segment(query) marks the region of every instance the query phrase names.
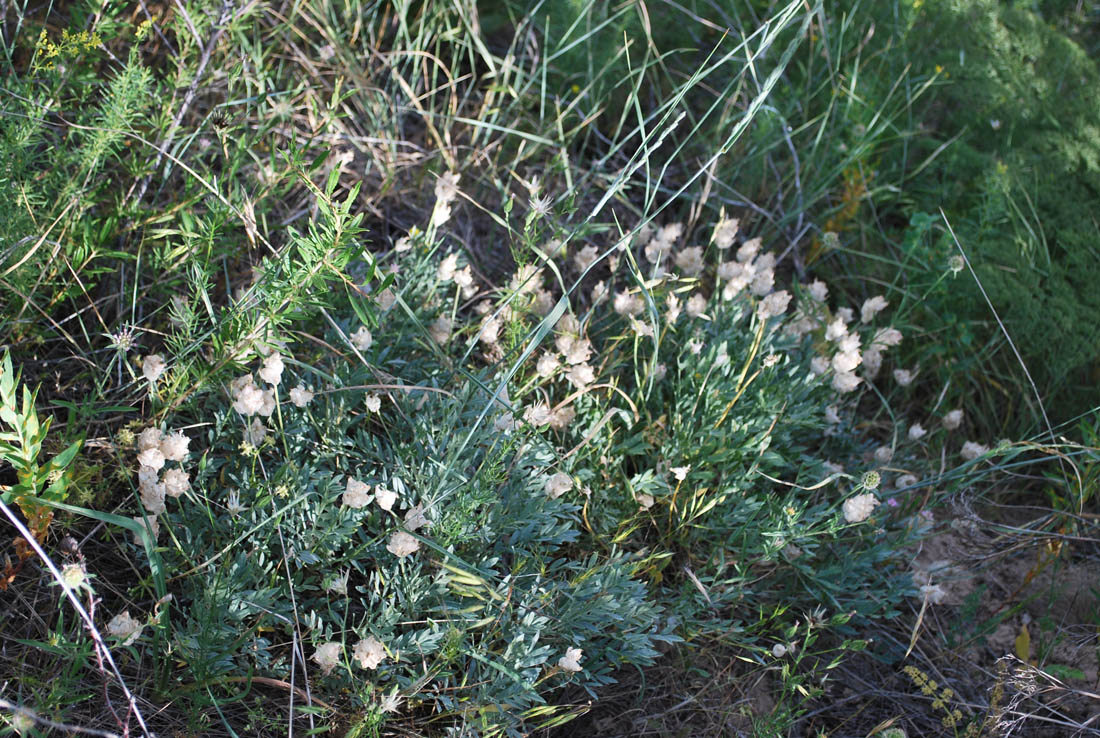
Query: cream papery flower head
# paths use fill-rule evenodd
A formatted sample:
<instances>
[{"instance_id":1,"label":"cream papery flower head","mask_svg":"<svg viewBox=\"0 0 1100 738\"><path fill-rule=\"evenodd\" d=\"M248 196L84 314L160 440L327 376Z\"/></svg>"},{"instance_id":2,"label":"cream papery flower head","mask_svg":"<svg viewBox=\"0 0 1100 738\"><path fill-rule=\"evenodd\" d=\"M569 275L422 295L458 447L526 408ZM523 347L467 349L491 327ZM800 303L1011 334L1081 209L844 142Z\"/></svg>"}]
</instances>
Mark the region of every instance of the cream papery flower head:
<instances>
[{"instance_id":1,"label":"cream papery flower head","mask_svg":"<svg viewBox=\"0 0 1100 738\"><path fill-rule=\"evenodd\" d=\"M819 376L825 373L829 369L830 363L829 359L823 356L815 355L811 360L811 371L815 376Z\"/></svg>"},{"instance_id":2,"label":"cream papery flower head","mask_svg":"<svg viewBox=\"0 0 1100 738\"><path fill-rule=\"evenodd\" d=\"M296 387L290 390L289 397L291 401L296 407L305 408L310 403L314 396L313 392L305 388L302 384L298 384Z\"/></svg>"},{"instance_id":3,"label":"cream papery flower head","mask_svg":"<svg viewBox=\"0 0 1100 738\"><path fill-rule=\"evenodd\" d=\"M350 573L350 569L345 569L341 576L332 578L325 587L325 591L343 596L347 596L347 589Z\"/></svg>"},{"instance_id":4,"label":"cream papery flower head","mask_svg":"<svg viewBox=\"0 0 1100 738\"><path fill-rule=\"evenodd\" d=\"M188 453L189 439L183 432L176 431L164 437L161 441L159 447L165 459L169 461L181 462L186 458Z\"/></svg>"},{"instance_id":5,"label":"cream papery flower head","mask_svg":"<svg viewBox=\"0 0 1100 738\"><path fill-rule=\"evenodd\" d=\"M499 316L487 316L483 322L479 336L479 341L489 346L497 344L502 323Z\"/></svg>"},{"instance_id":6,"label":"cream papery flower head","mask_svg":"<svg viewBox=\"0 0 1100 738\"><path fill-rule=\"evenodd\" d=\"M372 501L369 485L354 478L349 477L346 482L346 486L342 498L342 503L347 506L355 509L359 509L368 505Z\"/></svg>"},{"instance_id":7,"label":"cream papery flower head","mask_svg":"<svg viewBox=\"0 0 1100 738\"><path fill-rule=\"evenodd\" d=\"M365 405L368 410L373 413L377 413L380 412L381 404L381 397L373 392L365 396Z\"/></svg>"},{"instance_id":8,"label":"cream papery flower head","mask_svg":"<svg viewBox=\"0 0 1100 738\"><path fill-rule=\"evenodd\" d=\"M864 377L872 381L877 375L881 368L882 362L882 355L880 351L875 345L863 352Z\"/></svg>"},{"instance_id":9,"label":"cream papery flower head","mask_svg":"<svg viewBox=\"0 0 1100 738\"><path fill-rule=\"evenodd\" d=\"M834 374L832 382L832 387L837 391L841 393L848 393L854 391L858 386L862 380L854 374L849 372L839 372Z\"/></svg>"},{"instance_id":10,"label":"cream papery flower head","mask_svg":"<svg viewBox=\"0 0 1100 738\"><path fill-rule=\"evenodd\" d=\"M532 304L532 308L539 316L544 317L549 314L554 307L557 301L548 290L540 288L535 292Z\"/></svg>"},{"instance_id":11,"label":"cream papery flower head","mask_svg":"<svg viewBox=\"0 0 1100 738\"><path fill-rule=\"evenodd\" d=\"M533 264L526 264L518 269L511 279L509 285L510 290L519 294L531 294L542 288L543 282L539 267Z\"/></svg>"},{"instance_id":12,"label":"cream papery flower head","mask_svg":"<svg viewBox=\"0 0 1100 738\"><path fill-rule=\"evenodd\" d=\"M960 453L963 459L970 461L978 458L989 452L989 447L985 445L972 441L966 441L963 446Z\"/></svg>"},{"instance_id":13,"label":"cream papery flower head","mask_svg":"<svg viewBox=\"0 0 1100 738\"><path fill-rule=\"evenodd\" d=\"M107 628L110 635L124 639L123 645L128 646L133 644L141 634L144 626L141 622L131 616L128 610L118 614L109 621Z\"/></svg>"},{"instance_id":14,"label":"cream papery flower head","mask_svg":"<svg viewBox=\"0 0 1100 738\"><path fill-rule=\"evenodd\" d=\"M477 292L475 281L471 266L467 266L455 272L454 277L455 284L460 288L464 297L469 298L474 296Z\"/></svg>"},{"instance_id":15,"label":"cream papery flower head","mask_svg":"<svg viewBox=\"0 0 1100 738\"><path fill-rule=\"evenodd\" d=\"M839 411L837 405L831 405L826 407L825 414L825 419L828 424L833 425L840 423L841 419L839 415Z\"/></svg>"},{"instance_id":16,"label":"cream papery flower head","mask_svg":"<svg viewBox=\"0 0 1100 738\"><path fill-rule=\"evenodd\" d=\"M266 357L261 368L258 373L263 380L269 384L274 386L279 384L284 367L284 363L280 354L273 352Z\"/></svg>"},{"instance_id":17,"label":"cream papery flower head","mask_svg":"<svg viewBox=\"0 0 1100 738\"><path fill-rule=\"evenodd\" d=\"M884 445L877 448L874 453L875 461L880 464L887 464L892 460L894 452L892 447Z\"/></svg>"},{"instance_id":18,"label":"cream papery flower head","mask_svg":"<svg viewBox=\"0 0 1100 738\"><path fill-rule=\"evenodd\" d=\"M750 291L754 296L761 297L768 295L774 289L775 279L774 270L770 268L759 269L754 276L751 284Z\"/></svg>"},{"instance_id":19,"label":"cream papery flower head","mask_svg":"<svg viewBox=\"0 0 1100 738\"><path fill-rule=\"evenodd\" d=\"M153 540L156 541L159 536L160 526L155 515L149 515L146 519L141 516L136 516L132 518L140 527L145 528L148 524L148 529ZM133 535L135 544L141 546L144 542L140 533L135 531Z\"/></svg>"},{"instance_id":20,"label":"cream papery flower head","mask_svg":"<svg viewBox=\"0 0 1100 738\"><path fill-rule=\"evenodd\" d=\"M238 387L234 393L234 398L233 409L242 415L249 416L256 414L262 410L265 402L264 393L252 383L252 377L248 376L248 384Z\"/></svg>"},{"instance_id":21,"label":"cream papery flower head","mask_svg":"<svg viewBox=\"0 0 1100 738\"><path fill-rule=\"evenodd\" d=\"M960 409L956 409L947 413L942 420L943 427L949 431L957 429L961 425L963 418L963 411Z\"/></svg>"},{"instance_id":22,"label":"cream papery flower head","mask_svg":"<svg viewBox=\"0 0 1100 738\"><path fill-rule=\"evenodd\" d=\"M667 375L667 366L663 363L659 363L655 366L653 374L655 381L659 382L664 380Z\"/></svg>"},{"instance_id":23,"label":"cream papery flower head","mask_svg":"<svg viewBox=\"0 0 1100 738\"><path fill-rule=\"evenodd\" d=\"M652 325L647 322L641 321L632 317L629 320L631 327L635 334L641 337L653 337L654 333Z\"/></svg>"},{"instance_id":24,"label":"cream papery flower head","mask_svg":"<svg viewBox=\"0 0 1100 738\"><path fill-rule=\"evenodd\" d=\"M662 241L654 237L645 247L643 252L646 260L653 264L657 264L672 250L672 244L667 242Z\"/></svg>"},{"instance_id":25,"label":"cream papery flower head","mask_svg":"<svg viewBox=\"0 0 1100 738\"><path fill-rule=\"evenodd\" d=\"M406 528L410 531L415 531L421 528L429 525L429 521L424 513L423 504L419 504L407 510L404 519L404 523Z\"/></svg>"},{"instance_id":26,"label":"cream papery flower head","mask_svg":"<svg viewBox=\"0 0 1100 738\"><path fill-rule=\"evenodd\" d=\"M137 437L137 442L139 451L143 451L154 448L159 448L164 437L164 433L159 429L155 427L150 427L143 430Z\"/></svg>"},{"instance_id":27,"label":"cream papery flower head","mask_svg":"<svg viewBox=\"0 0 1100 738\"><path fill-rule=\"evenodd\" d=\"M137 459L140 465L156 470L160 470L165 465L165 457L160 448L150 448L143 451L138 455Z\"/></svg>"},{"instance_id":28,"label":"cream papery flower head","mask_svg":"<svg viewBox=\"0 0 1100 738\"><path fill-rule=\"evenodd\" d=\"M602 302L610 295L610 290L605 281L601 280L595 285L593 287L591 291L591 301L594 306Z\"/></svg>"},{"instance_id":29,"label":"cream papery flower head","mask_svg":"<svg viewBox=\"0 0 1100 738\"><path fill-rule=\"evenodd\" d=\"M556 354L547 351L541 355L536 364L536 371L539 377L543 378L547 378L553 375L555 371L559 368L560 362Z\"/></svg>"},{"instance_id":30,"label":"cream papery flower head","mask_svg":"<svg viewBox=\"0 0 1100 738\"><path fill-rule=\"evenodd\" d=\"M670 470L677 481L684 481L691 468L691 464L678 467L672 467Z\"/></svg>"},{"instance_id":31,"label":"cream papery flower head","mask_svg":"<svg viewBox=\"0 0 1100 738\"><path fill-rule=\"evenodd\" d=\"M458 253L452 252L441 261L437 271L437 277L440 282L448 282L453 279L457 269Z\"/></svg>"},{"instance_id":32,"label":"cream papery flower head","mask_svg":"<svg viewBox=\"0 0 1100 738\"><path fill-rule=\"evenodd\" d=\"M558 667L564 671L576 673L583 670L579 663L583 656L583 650L579 648L567 648L565 655L558 660Z\"/></svg>"},{"instance_id":33,"label":"cream papery flower head","mask_svg":"<svg viewBox=\"0 0 1100 738\"><path fill-rule=\"evenodd\" d=\"M781 315L786 311L791 300L791 294L784 290L767 295L760 303L757 310L759 317L763 320Z\"/></svg>"},{"instance_id":34,"label":"cream papery flower head","mask_svg":"<svg viewBox=\"0 0 1100 738\"><path fill-rule=\"evenodd\" d=\"M573 480L569 475L562 472L557 472L548 479L545 484L545 491L551 498L555 499L573 488Z\"/></svg>"},{"instance_id":35,"label":"cream papery flower head","mask_svg":"<svg viewBox=\"0 0 1100 738\"><path fill-rule=\"evenodd\" d=\"M150 354L143 359L142 366L142 371L144 376L150 383L155 384L157 380L166 370L166 364L162 356L158 354Z\"/></svg>"},{"instance_id":36,"label":"cream papery flower head","mask_svg":"<svg viewBox=\"0 0 1100 738\"><path fill-rule=\"evenodd\" d=\"M880 504L873 494L865 493L846 499L842 507L844 517L847 522L852 523L858 523L867 520L874 510L876 506Z\"/></svg>"},{"instance_id":37,"label":"cream papery flower head","mask_svg":"<svg viewBox=\"0 0 1100 738\"><path fill-rule=\"evenodd\" d=\"M702 273L704 266L702 247L695 246L682 249L675 257L675 264L686 276L695 277Z\"/></svg>"},{"instance_id":38,"label":"cream papery flower head","mask_svg":"<svg viewBox=\"0 0 1100 738\"><path fill-rule=\"evenodd\" d=\"M903 338L902 333L896 329L891 327L889 328L882 328L876 331L872 341L872 346L877 348L882 349L899 345Z\"/></svg>"},{"instance_id":39,"label":"cream papery flower head","mask_svg":"<svg viewBox=\"0 0 1100 738\"><path fill-rule=\"evenodd\" d=\"M565 377L572 385L578 389L584 389L595 381L595 372L592 366L586 363L582 363L573 366L566 372Z\"/></svg>"},{"instance_id":40,"label":"cream papery flower head","mask_svg":"<svg viewBox=\"0 0 1100 738\"><path fill-rule=\"evenodd\" d=\"M861 322L865 324L870 323L876 314L880 312L888 306L889 302L882 295L878 295L865 300L861 308Z\"/></svg>"},{"instance_id":41,"label":"cream papery flower head","mask_svg":"<svg viewBox=\"0 0 1100 738\"><path fill-rule=\"evenodd\" d=\"M636 496L637 501L642 508L648 510L652 508L655 503L655 499L652 495L645 493L638 493Z\"/></svg>"},{"instance_id":42,"label":"cream papery flower head","mask_svg":"<svg viewBox=\"0 0 1100 738\"><path fill-rule=\"evenodd\" d=\"M449 342L453 328L453 322L449 316L444 315L439 317L429 326L428 331L431 338L439 345L444 345Z\"/></svg>"},{"instance_id":43,"label":"cream papery flower head","mask_svg":"<svg viewBox=\"0 0 1100 738\"><path fill-rule=\"evenodd\" d=\"M592 352L592 347L589 340L570 335L556 337L555 344L559 351L563 354L567 364L573 365L584 363L590 359Z\"/></svg>"},{"instance_id":44,"label":"cream papery flower head","mask_svg":"<svg viewBox=\"0 0 1100 738\"><path fill-rule=\"evenodd\" d=\"M909 370L901 369L895 369L893 372L893 376L897 384L902 387L906 387L910 385L913 379L913 375Z\"/></svg>"},{"instance_id":45,"label":"cream papery flower head","mask_svg":"<svg viewBox=\"0 0 1100 738\"><path fill-rule=\"evenodd\" d=\"M398 494L379 485L375 485L375 500L379 507L386 511L391 511L398 498Z\"/></svg>"},{"instance_id":46,"label":"cream papery flower head","mask_svg":"<svg viewBox=\"0 0 1100 738\"><path fill-rule=\"evenodd\" d=\"M613 308L615 312L621 315L637 316L644 310L645 306L644 300L640 296L632 294L627 290L616 293L613 304Z\"/></svg>"},{"instance_id":47,"label":"cream papery flower head","mask_svg":"<svg viewBox=\"0 0 1100 738\"><path fill-rule=\"evenodd\" d=\"M525 421L535 427L540 427L549 423L551 415L551 411L545 402L540 401L533 404L526 409L523 415Z\"/></svg>"},{"instance_id":48,"label":"cream papery flower head","mask_svg":"<svg viewBox=\"0 0 1100 738\"><path fill-rule=\"evenodd\" d=\"M742 246L737 249L736 256L737 261L744 263L751 262L760 250L762 245L762 239L758 237L744 242Z\"/></svg>"},{"instance_id":49,"label":"cream papery flower head","mask_svg":"<svg viewBox=\"0 0 1100 738\"><path fill-rule=\"evenodd\" d=\"M143 507L149 514L155 516L165 512L165 495L166 493L165 486L161 483L142 485L140 495Z\"/></svg>"},{"instance_id":50,"label":"cream papery flower head","mask_svg":"<svg viewBox=\"0 0 1100 738\"><path fill-rule=\"evenodd\" d=\"M686 312L689 317L694 318L698 318L704 314L706 307L706 298L701 294L695 293L687 300L686 307Z\"/></svg>"},{"instance_id":51,"label":"cream papery flower head","mask_svg":"<svg viewBox=\"0 0 1100 738\"><path fill-rule=\"evenodd\" d=\"M359 351L368 351L373 342L373 337L371 331L365 326L360 326L350 337L351 344Z\"/></svg>"},{"instance_id":52,"label":"cream papery flower head","mask_svg":"<svg viewBox=\"0 0 1100 738\"><path fill-rule=\"evenodd\" d=\"M684 228L683 224L679 222L673 222L660 228L655 235L655 239L659 241L668 244L670 248L679 240L683 232Z\"/></svg>"},{"instance_id":53,"label":"cream papery flower head","mask_svg":"<svg viewBox=\"0 0 1100 738\"><path fill-rule=\"evenodd\" d=\"M822 303L827 299L828 290L827 285L820 280L816 280L807 286L807 292L812 299L817 302Z\"/></svg>"},{"instance_id":54,"label":"cream papery flower head","mask_svg":"<svg viewBox=\"0 0 1100 738\"><path fill-rule=\"evenodd\" d=\"M848 335L848 329L841 317L837 317L827 324L825 336L826 340L831 341L839 341Z\"/></svg>"},{"instance_id":55,"label":"cream papery flower head","mask_svg":"<svg viewBox=\"0 0 1100 738\"><path fill-rule=\"evenodd\" d=\"M913 441L919 440L928 432L918 423L913 423L908 430L908 438Z\"/></svg>"},{"instance_id":56,"label":"cream papery flower head","mask_svg":"<svg viewBox=\"0 0 1100 738\"><path fill-rule=\"evenodd\" d=\"M716 247L722 250L729 249L733 244L739 229L739 219L733 218L726 218L723 211L718 222L715 226L712 237L712 241Z\"/></svg>"},{"instance_id":57,"label":"cream papery flower head","mask_svg":"<svg viewBox=\"0 0 1100 738\"><path fill-rule=\"evenodd\" d=\"M244 440L252 446L258 448L267 436L267 429L263 422L258 418L253 418L252 422L244 429Z\"/></svg>"},{"instance_id":58,"label":"cream papery flower head","mask_svg":"<svg viewBox=\"0 0 1100 738\"><path fill-rule=\"evenodd\" d=\"M327 642L320 645L316 650L313 656L313 660L320 666L323 674L328 675L338 665L342 651L342 644L335 642Z\"/></svg>"},{"instance_id":59,"label":"cream papery flower head","mask_svg":"<svg viewBox=\"0 0 1100 738\"><path fill-rule=\"evenodd\" d=\"M737 277L744 271L744 265L735 261L725 261L718 264L716 268L716 275L718 279L724 282L728 281Z\"/></svg>"},{"instance_id":60,"label":"cream papery flower head","mask_svg":"<svg viewBox=\"0 0 1100 738\"><path fill-rule=\"evenodd\" d=\"M670 292L666 295L666 308L665 319L670 324L675 323L682 311L680 302L674 293Z\"/></svg>"},{"instance_id":61,"label":"cream papery flower head","mask_svg":"<svg viewBox=\"0 0 1100 738\"><path fill-rule=\"evenodd\" d=\"M592 245L587 245L578 251L574 257L574 263L578 271L583 272L587 270L598 258L599 252L596 246Z\"/></svg>"},{"instance_id":62,"label":"cream papery flower head","mask_svg":"<svg viewBox=\"0 0 1100 738\"><path fill-rule=\"evenodd\" d=\"M576 415L575 409L571 406L565 406L553 410L550 415L549 424L552 429L560 431L565 429L572 422Z\"/></svg>"},{"instance_id":63,"label":"cream papery flower head","mask_svg":"<svg viewBox=\"0 0 1100 738\"><path fill-rule=\"evenodd\" d=\"M359 641L355 647L353 653L353 657L363 669L376 669L386 656L384 645L373 636L369 636Z\"/></svg>"},{"instance_id":64,"label":"cream papery flower head","mask_svg":"<svg viewBox=\"0 0 1100 738\"><path fill-rule=\"evenodd\" d=\"M270 417L274 412L276 408L275 393L274 389L262 390L262 403L260 409L256 412L263 417Z\"/></svg>"},{"instance_id":65,"label":"cream papery flower head","mask_svg":"<svg viewBox=\"0 0 1100 738\"><path fill-rule=\"evenodd\" d=\"M435 195L438 202L447 203L453 202L456 198L458 193L458 185L461 175L451 172L446 172L437 179L435 185Z\"/></svg>"},{"instance_id":66,"label":"cream papery flower head","mask_svg":"<svg viewBox=\"0 0 1100 738\"><path fill-rule=\"evenodd\" d=\"M837 352L833 357L832 366L838 372L852 372L863 360L862 355L859 349L859 338L855 335L848 335L838 341Z\"/></svg>"},{"instance_id":67,"label":"cream papery flower head","mask_svg":"<svg viewBox=\"0 0 1100 738\"><path fill-rule=\"evenodd\" d=\"M178 498L190 488L189 479L189 475L183 469L175 468L166 471L163 478L163 482L165 494L174 498Z\"/></svg>"},{"instance_id":68,"label":"cream papery flower head","mask_svg":"<svg viewBox=\"0 0 1100 738\"><path fill-rule=\"evenodd\" d=\"M851 323L854 317L854 313L851 307L842 307L837 309L836 314L845 324Z\"/></svg>"},{"instance_id":69,"label":"cream papery flower head","mask_svg":"<svg viewBox=\"0 0 1100 738\"><path fill-rule=\"evenodd\" d=\"M402 531L397 531L391 535L390 539L387 545L387 550L399 558L403 558L414 553L419 550L420 544L418 540L408 532Z\"/></svg>"}]
</instances>

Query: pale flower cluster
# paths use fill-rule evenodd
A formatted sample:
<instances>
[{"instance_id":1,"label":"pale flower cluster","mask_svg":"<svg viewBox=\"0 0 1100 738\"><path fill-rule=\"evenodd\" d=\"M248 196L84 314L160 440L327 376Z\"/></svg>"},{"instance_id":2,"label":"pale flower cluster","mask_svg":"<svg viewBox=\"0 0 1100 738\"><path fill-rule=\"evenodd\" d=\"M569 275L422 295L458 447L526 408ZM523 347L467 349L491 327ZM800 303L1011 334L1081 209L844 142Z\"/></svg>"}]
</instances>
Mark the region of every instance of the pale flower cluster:
<instances>
[{"instance_id":1,"label":"pale flower cluster","mask_svg":"<svg viewBox=\"0 0 1100 738\"><path fill-rule=\"evenodd\" d=\"M166 497L178 498L190 489L190 477L182 465L188 456L190 439L180 431L165 433L155 426L144 429L136 438L138 452L137 457L138 467L137 474L139 495L149 522L150 531L155 541L160 530L156 518L166 510ZM140 524L146 525L141 515L133 519ZM135 544L142 545L141 537L135 534ZM177 466L165 469L167 462L174 462Z\"/></svg>"},{"instance_id":2,"label":"pale flower cluster","mask_svg":"<svg viewBox=\"0 0 1100 738\"><path fill-rule=\"evenodd\" d=\"M435 186L435 193L436 201L431 218L431 224L435 227L441 226L450 220L452 212L451 207L458 194L458 183L461 175L451 172L446 172L437 179Z\"/></svg>"},{"instance_id":3,"label":"pale flower cluster","mask_svg":"<svg viewBox=\"0 0 1100 738\"><path fill-rule=\"evenodd\" d=\"M867 520L873 512L875 507L880 504L873 494L867 493L852 496L843 502L842 509L845 520L850 523L858 523Z\"/></svg>"},{"instance_id":4,"label":"pale flower cluster","mask_svg":"<svg viewBox=\"0 0 1100 738\"><path fill-rule=\"evenodd\" d=\"M560 658L557 663L558 667L567 672L577 673L581 671L580 661L583 656L583 650L579 648L567 648L565 655Z\"/></svg>"}]
</instances>

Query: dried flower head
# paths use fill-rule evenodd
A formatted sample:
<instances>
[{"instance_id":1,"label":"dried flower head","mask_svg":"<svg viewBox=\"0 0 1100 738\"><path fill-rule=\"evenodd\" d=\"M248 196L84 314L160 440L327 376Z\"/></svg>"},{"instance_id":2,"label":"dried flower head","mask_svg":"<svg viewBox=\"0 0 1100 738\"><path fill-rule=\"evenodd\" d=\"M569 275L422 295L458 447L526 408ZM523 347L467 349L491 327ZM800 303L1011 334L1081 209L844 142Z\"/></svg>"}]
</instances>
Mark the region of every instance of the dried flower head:
<instances>
[{"instance_id":1,"label":"dried flower head","mask_svg":"<svg viewBox=\"0 0 1100 738\"><path fill-rule=\"evenodd\" d=\"M966 441L963 446L960 453L963 459L970 461L981 457L989 452L989 447L985 445L972 441Z\"/></svg>"},{"instance_id":2,"label":"dried flower head","mask_svg":"<svg viewBox=\"0 0 1100 738\"><path fill-rule=\"evenodd\" d=\"M347 506L355 509L359 509L366 506L371 502L370 487L369 485L354 478L349 477L346 482L346 486L342 498L342 503Z\"/></svg>"},{"instance_id":3,"label":"dried flower head","mask_svg":"<svg viewBox=\"0 0 1100 738\"><path fill-rule=\"evenodd\" d=\"M141 622L131 616L127 609L113 618L108 623L108 633L113 636L123 639L123 645L128 646L133 644L140 636L144 626Z\"/></svg>"},{"instance_id":4,"label":"dried flower head","mask_svg":"<svg viewBox=\"0 0 1100 738\"><path fill-rule=\"evenodd\" d=\"M302 384L298 384L297 386L290 390L289 397L291 402L297 407L302 408L306 407L310 403L314 396L313 392L305 388Z\"/></svg>"},{"instance_id":5,"label":"dried flower head","mask_svg":"<svg viewBox=\"0 0 1100 738\"><path fill-rule=\"evenodd\" d=\"M166 370L166 364L162 356L158 354L150 354L143 359L142 366L142 371L144 376L151 384L155 384L158 379Z\"/></svg>"},{"instance_id":6,"label":"dried flower head","mask_svg":"<svg viewBox=\"0 0 1100 738\"><path fill-rule=\"evenodd\" d=\"M137 442L139 451L143 451L155 448L159 448L162 442L164 435L162 431L155 427L149 427L142 431L137 438Z\"/></svg>"},{"instance_id":7,"label":"dried flower head","mask_svg":"<svg viewBox=\"0 0 1100 738\"><path fill-rule=\"evenodd\" d=\"M182 462L188 455L189 438L179 430L164 437L159 445L160 450L165 460L169 461Z\"/></svg>"},{"instance_id":8,"label":"dried flower head","mask_svg":"<svg viewBox=\"0 0 1100 738\"><path fill-rule=\"evenodd\" d=\"M391 535L390 539L387 545L387 550L399 558L403 558L414 553L419 550L420 544L417 538L404 531L397 531Z\"/></svg>"},{"instance_id":9,"label":"dried flower head","mask_svg":"<svg viewBox=\"0 0 1100 738\"><path fill-rule=\"evenodd\" d=\"M907 387L913 382L913 375L909 370L901 369L895 369L893 372L893 376L897 384L902 387Z\"/></svg>"},{"instance_id":10,"label":"dried flower head","mask_svg":"<svg viewBox=\"0 0 1100 738\"><path fill-rule=\"evenodd\" d=\"M327 642L320 645L316 650L313 656L313 660L320 666L323 674L328 675L338 665L340 657L342 653L342 645L337 642Z\"/></svg>"},{"instance_id":11,"label":"dried flower head","mask_svg":"<svg viewBox=\"0 0 1100 738\"><path fill-rule=\"evenodd\" d=\"M872 513L877 505L880 504L873 494L865 493L850 498L843 503L842 510L846 521L850 523L857 523L865 521Z\"/></svg>"},{"instance_id":12,"label":"dried flower head","mask_svg":"<svg viewBox=\"0 0 1100 738\"><path fill-rule=\"evenodd\" d=\"M573 488L573 480L569 475L562 472L557 472L548 479L545 484L546 493L552 498L556 499L566 492Z\"/></svg>"},{"instance_id":13,"label":"dried flower head","mask_svg":"<svg viewBox=\"0 0 1100 738\"><path fill-rule=\"evenodd\" d=\"M353 653L353 657L359 664L362 668L375 670L386 656L384 645L373 636L369 636L359 641L355 647Z\"/></svg>"},{"instance_id":14,"label":"dried flower head","mask_svg":"<svg viewBox=\"0 0 1100 738\"><path fill-rule=\"evenodd\" d=\"M747 263L752 261L760 250L762 246L762 239L758 237L744 242L742 246L736 251L736 260L742 263Z\"/></svg>"},{"instance_id":15,"label":"dried flower head","mask_svg":"<svg viewBox=\"0 0 1100 738\"><path fill-rule=\"evenodd\" d=\"M870 323L876 314L880 312L888 306L889 302L882 295L878 295L865 300L861 308L861 322L865 324Z\"/></svg>"},{"instance_id":16,"label":"dried flower head","mask_svg":"<svg viewBox=\"0 0 1100 738\"><path fill-rule=\"evenodd\" d=\"M375 485L375 500L379 507L386 511L391 511L398 497L397 493L385 488L380 485Z\"/></svg>"},{"instance_id":17,"label":"dried flower head","mask_svg":"<svg viewBox=\"0 0 1100 738\"><path fill-rule=\"evenodd\" d=\"M179 497L190 488L189 479L189 475L184 470L176 468L165 471L163 481L164 490L166 495L175 498Z\"/></svg>"},{"instance_id":18,"label":"dried flower head","mask_svg":"<svg viewBox=\"0 0 1100 738\"><path fill-rule=\"evenodd\" d=\"M143 451L138 455L137 459L140 465L156 470L161 469L165 463L165 457L162 451L158 448L150 448Z\"/></svg>"},{"instance_id":19,"label":"dried flower head","mask_svg":"<svg viewBox=\"0 0 1100 738\"><path fill-rule=\"evenodd\" d=\"M960 427L963 419L963 411L960 409L956 409L947 413L944 417L942 421L944 428L950 431L954 430Z\"/></svg>"},{"instance_id":20,"label":"dried flower head","mask_svg":"<svg viewBox=\"0 0 1100 738\"><path fill-rule=\"evenodd\" d=\"M565 655L558 660L558 667L564 671L576 673L582 670L579 662L583 656L583 650L579 648L567 648Z\"/></svg>"},{"instance_id":21,"label":"dried flower head","mask_svg":"<svg viewBox=\"0 0 1100 738\"><path fill-rule=\"evenodd\" d=\"M274 386L279 384L284 367L284 363L280 354L273 352L265 358L262 368L258 372L261 378L270 385Z\"/></svg>"},{"instance_id":22,"label":"dried flower head","mask_svg":"<svg viewBox=\"0 0 1100 738\"><path fill-rule=\"evenodd\" d=\"M763 320L781 315L786 311L791 300L791 296L789 292L783 290L767 295L760 303L757 310L759 317Z\"/></svg>"},{"instance_id":23,"label":"dried flower head","mask_svg":"<svg viewBox=\"0 0 1100 738\"><path fill-rule=\"evenodd\" d=\"M907 436L910 440L915 441L923 437L927 432L919 423L915 423L910 426Z\"/></svg>"}]
</instances>

